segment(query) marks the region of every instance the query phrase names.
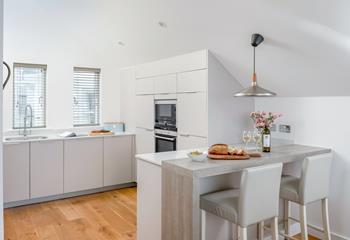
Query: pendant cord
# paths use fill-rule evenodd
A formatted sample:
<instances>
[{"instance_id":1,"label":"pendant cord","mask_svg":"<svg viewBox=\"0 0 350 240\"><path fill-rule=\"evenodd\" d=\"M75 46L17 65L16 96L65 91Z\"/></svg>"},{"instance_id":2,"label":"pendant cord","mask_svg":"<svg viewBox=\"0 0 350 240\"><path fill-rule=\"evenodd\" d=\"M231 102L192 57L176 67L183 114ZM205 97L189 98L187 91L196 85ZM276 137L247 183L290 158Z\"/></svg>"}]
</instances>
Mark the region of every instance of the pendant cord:
<instances>
[{"instance_id":1,"label":"pendant cord","mask_svg":"<svg viewBox=\"0 0 350 240\"><path fill-rule=\"evenodd\" d=\"M256 70L255 64L255 60L256 62L255 57L255 47L252 49L254 49L253 52L253 72L255 75L256 71L255 68Z\"/></svg>"}]
</instances>

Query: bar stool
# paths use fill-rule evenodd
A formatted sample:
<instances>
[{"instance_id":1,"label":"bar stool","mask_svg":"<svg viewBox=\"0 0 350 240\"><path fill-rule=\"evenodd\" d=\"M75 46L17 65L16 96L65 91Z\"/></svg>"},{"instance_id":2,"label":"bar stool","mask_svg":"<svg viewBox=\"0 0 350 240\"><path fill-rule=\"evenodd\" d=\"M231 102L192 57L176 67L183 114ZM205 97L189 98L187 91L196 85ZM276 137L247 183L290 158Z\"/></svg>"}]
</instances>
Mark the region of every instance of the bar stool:
<instances>
[{"instance_id":1,"label":"bar stool","mask_svg":"<svg viewBox=\"0 0 350 240\"><path fill-rule=\"evenodd\" d=\"M322 213L324 233L324 239L331 240L330 233L328 206L328 201L329 187L331 163L332 159L332 154L330 153L305 158L303 162L301 176L300 178L289 176L282 176L280 191L280 196L284 201L284 221L285 237L290 238L289 233L289 219L293 219L289 215L289 205L290 201L300 205L300 213L301 235L303 240L308 239L307 221L306 212L306 205L312 202L322 200Z\"/></svg>"},{"instance_id":2,"label":"bar stool","mask_svg":"<svg viewBox=\"0 0 350 240\"><path fill-rule=\"evenodd\" d=\"M271 164L273 165L268 165L250 168L243 170L242 173L240 185L240 189L233 189L202 195L200 199L200 205L202 216L202 240L205 240L205 213L209 212L217 216L225 219L237 225L236 235L237 239L247 240L247 227L252 224L268 219L272 219L272 236L273 240L278 240L278 213L279 193L282 168L282 164Z\"/></svg>"}]
</instances>

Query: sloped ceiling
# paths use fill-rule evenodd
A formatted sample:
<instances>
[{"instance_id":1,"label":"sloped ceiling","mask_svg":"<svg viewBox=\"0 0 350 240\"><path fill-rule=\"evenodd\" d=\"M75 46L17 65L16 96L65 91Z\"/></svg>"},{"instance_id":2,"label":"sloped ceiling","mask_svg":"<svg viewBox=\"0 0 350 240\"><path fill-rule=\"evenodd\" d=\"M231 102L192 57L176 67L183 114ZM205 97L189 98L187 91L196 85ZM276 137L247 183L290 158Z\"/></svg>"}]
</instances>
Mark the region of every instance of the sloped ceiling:
<instances>
[{"instance_id":1,"label":"sloped ceiling","mask_svg":"<svg viewBox=\"0 0 350 240\"><path fill-rule=\"evenodd\" d=\"M11 31L11 26L29 22L32 27L41 28L48 34L41 41L56 41L59 48L59 41L72 41L76 44L86 46L86 51L97 48L102 59L106 54L114 54L116 69L206 48L210 49L231 73L246 87L250 84L252 65L252 49L250 45L251 34L255 32L261 33L265 38L265 42L257 48L257 71L260 85L276 92L281 96L350 96L350 1L346 0L207 0L52 0L5 0L5 31ZM159 20L167 24L166 28L158 27ZM31 22L31 15L35 16L35 22ZM118 45L118 41L122 41L124 46ZM30 32L27 26L24 30ZM46 21L53 18L57 20Z\"/></svg>"}]
</instances>

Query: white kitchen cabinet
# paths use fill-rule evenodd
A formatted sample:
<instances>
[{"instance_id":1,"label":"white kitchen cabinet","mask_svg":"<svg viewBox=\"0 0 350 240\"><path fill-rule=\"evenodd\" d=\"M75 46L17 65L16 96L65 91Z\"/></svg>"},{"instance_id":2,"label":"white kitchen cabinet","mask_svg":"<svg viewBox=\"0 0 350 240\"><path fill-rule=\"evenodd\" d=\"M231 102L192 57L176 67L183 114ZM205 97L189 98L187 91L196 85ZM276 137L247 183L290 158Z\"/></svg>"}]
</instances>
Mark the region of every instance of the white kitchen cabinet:
<instances>
[{"instance_id":1,"label":"white kitchen cabinet","mask_svg":"<svg viewBox=\"0 0 350 240\"><path fill-rule=\"evenodd\" d=\"M156 165L141 160L137 160L137 170L139 173L137 177L138 188L137 191L137 240L161 240L161 174L161 166Z\"/></svg>"},{"instance_id":2,"label":"white kitchen cabinet","mask_svg":"<svg viewBox=\"0 0 350 240\"><path fill-rule=\"evenodd\" d=\"M172 74L168 75L165 75L157 77L154 78L154 93L157 94L165 94L176 93L176 84L177 86L176 78L176 74Z\"/></svg>"},{"instance_id":3,"label":"white kitchen cabinet","mask_svg":"<svg viewBox=\"0 0 350 240\"><path fill-rule=\"evenodd\" d=\"M30 194L31 198L36 198L50 196L54 195L63 194L63 141L39 141L37 142L32 142L30 146L30 189Z\"/></svg>"},{"instance_id":4,"label":"white kitchen cabinet","mask_svg":"<svg viewBox=\"0 0 350 240\"><path fill-rule=\"evenodd\" d=\"M105 137L104 140L104 186L108 186L132 182L132 173L133 159L132 152L133 154L132 144L133 146L132 140L133 142L132 136L115 136L113 137Z\"/></svg>"},{"instance_id":5,"label":"white kitchen cabinet","mask_svg":"<svg viewBox=\"0 0 350 240\"><path fill-rule=\"evenodd\" d=\"M155 147L154 130L152 129L150 129L136 128L136 152L137 154L148 153L154 153L155 151Z\"/></svg>"},{"instance_id":6,"label":"white kitchen cabinet","mask_svg":"<svg viewBox=\"0 0 350 240\"><path fill-rule=\"evenodd\" d=\"M201 148L208 147L208 145L207 138L203 137L193 136L189 135L179 134L177 138L177 150L184 150L196 148Z\"/></svg>"},{"instance_id":7,"label":"white kitchen cabinet","mask_svg":"<svg viewBox=\"0 0 350 240\"><path fill-rule=\"evenodd\" d=\"M154 127L154 96L150 95L145 95L143 96L136 96L136 127L146 128L149 129L153 129Z\"/></svg>"},{"instance_id":8,"label":"white kitchen cabinet","mask_svg":"<svg viewBox=\"0 0 350 240\"><path fill-rule=\"evenodd\" d=\"M188 93L178 94L177 103L177 125L179 134L187 134L197 136L207 137L208 129L207 98L206 93L198 92L200 93Z\"/></svg>"},{"instance_id":9,"label":"white kitchen cabinet","mask_svg":"<svg viewBox=\"0 0 350 240\"><path fill-rule=\"evenodd\" d=\"M138 95L143 95L154 94L154 79L152 78L142 78L140 79L136 79L135 86L135 94Z\"/></svg>"},{"instance_id":10,"label":"white kitchen cabinet","mask_svg":"<svg viewBox=\"0 0 350 240\"><path fill-rule=\"evenodd\" d=\"M178 74L177 83L177 91L178 93L185 92L205 92L207 91L208 79L208 71L209 70L205 69L203 70L199 70L188 72L180 73Z\"/></svg>"},{"instance_id":11,"label":"white kitchen cabinet","mask_svg":"<svg viewBox=\"0 0 350 240\"><path fill-rule=\"evenodd\" d=\"M4 185L4 203L16 201L25 200L29 199L30 192L30 188L29 184L30 180L29 175L29 168L30 164L29 153L29 143L10 143L4 144L3 151L4 151L3 160L3 171L4 179L3 177Z\"/></svg>"},{"instance_id":12,"label":"white kitchen cabinet","mask_svg":"<svg viewBox=\"0 0 350 240\"><path fill-rule=\"evenodd\" d=\"M89 139L83 139L65 140L64 145L64 192L66 193L85 190L90 189L98 188L103 186L103 138L91 138Z\"/></svg>"}]
</instances>

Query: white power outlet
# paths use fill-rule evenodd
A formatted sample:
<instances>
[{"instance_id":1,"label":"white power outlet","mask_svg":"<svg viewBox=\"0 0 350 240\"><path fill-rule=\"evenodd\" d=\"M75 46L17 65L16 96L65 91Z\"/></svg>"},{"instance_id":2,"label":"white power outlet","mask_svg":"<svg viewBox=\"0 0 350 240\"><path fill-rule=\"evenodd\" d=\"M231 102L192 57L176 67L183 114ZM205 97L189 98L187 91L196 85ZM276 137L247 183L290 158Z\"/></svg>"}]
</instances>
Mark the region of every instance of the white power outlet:
<instances>
[{"instance_id":1,"label":"white power outlet","mask_svg":"<svg viewBox=\"0 0 350 240\"><path fill-rule=\"evenodd\" d=\"M279 132L287 133L291 133L291 126L289 125L285 125L281 124L280 126L279 124Z\"/></svg>"}]
</instances>

